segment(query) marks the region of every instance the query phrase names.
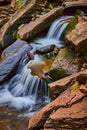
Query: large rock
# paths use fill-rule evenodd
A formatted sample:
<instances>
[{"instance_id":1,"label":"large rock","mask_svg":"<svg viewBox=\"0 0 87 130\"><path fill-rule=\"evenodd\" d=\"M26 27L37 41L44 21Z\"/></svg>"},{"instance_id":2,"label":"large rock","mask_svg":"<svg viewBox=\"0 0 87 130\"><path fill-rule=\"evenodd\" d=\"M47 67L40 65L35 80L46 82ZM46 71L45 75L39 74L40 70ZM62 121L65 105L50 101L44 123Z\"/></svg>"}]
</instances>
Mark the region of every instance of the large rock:
<instances>
[{"instance_id":1,"label":"large rock","mask_svg":"<svg viewBox=\"0 0 87 130\"><path fill-rule=\"evenodd\" d=\"M34 21L33 21L28 24L27 24L22 28L18 31L18 36L22 39L26 39L30 38L34 36L43 30L47 27L59 16L63 14L63 7L57 7L59 8L55 8L49 12L43 15L39 18L38 18Z\"/></svg>"},{"instance_id":2,"label":"large rock","mask_svg":"<svg viewBox=\"0 0 87 130\"><path fill-rule=\"evenodd\" d=\"M87 0L80 0L78 1L74 1L64 2L63 5L65 7L64 10L64 14L67 15L71 15L76 14L77 10L80 10L85 13L81 13L83 16L86 12L87 14Z\"/></svg>"},{"instance_id":3,"label":"large rock","mask_svg":"<svg viewBox=\"0 0 87 130\"><path fill-rule=\"evenodd\" d=\"M58 97L58 95L62 94L60 93L64 91L77 80L78 82L82 84L86 84L87 82L87 70L84 71L81 71L79 72L66 77L56 81L48 84L50 91L50 96L52 99L56 99L54 98Z\"/></svg>"},{"instance_id":4,"label":"large rock","mask_svg":"<svg viewBox=\"0 0 87 130\"><path fill-rule=\"evenodd\" d=\"M3 58L0 60L0 85L2 83L15 73L15 69L16 69L19 62L22 57L24 56L27 51L31 50L31 46L29 46L26 42L19 40L17 40L17 41L13 43L14 44L9 47L5 49L7 50L4 50L4 51L1 57Z\"/></svg>"},{"instance_id":5,"label":"large rock","mask_svg":"<svg viewBox=\"0 0 87 130\"><path fill-rule=\"evenodd\" d=\"M85 98L85 94L81 92L79 88L80 86L79 82L78 84L78 88L76 85L76 82L72 85L69 84L67 90L66 90L63 92L62 92L60 96L59 96L53 101L42 109L29 120L29 124L28 129L31 130L38 129L38 130L42 128L43 128L44 123L46 122L45 127L46 128L50 129L49 130L53 127L51 125L47 125L47 120L48 122L51 121L50 118L54 119L53 118L53 116L52 115L55 114L55 118L60 117L54 112L56 112L62 108L63 110L63 108L67 108L71 106L77 102L78 104L78 101L82 101L81 99ZM82 106L84 103L84 102L81 104L81 107L79 107L84 109L79 109L79 110L83 110L87 108L83 106ZM87 74L87 70L84 71L79 73L84 73L86 72ZM57 121L53 120L53 124ZM78 107L76 113L77 114L78 114ZM67 116L66 113L67 114L65 111L65 117ZM57 129L58 129L57 125L56 128ZM72 112L73 114L73 109ZM77 77L77 74L76 75ZM85 102L86 104L86 101ZM51 117L50 115L51 114ZM84 120L84 117L83 118Z\"/></svg>"},{"instance_id":6,"label":"large rock","mask_svg":"<svg viewBox=\"0 0 87 130\"><path fill-rule=\"evenodd\" d=\"M30 22L32 13L32 11L35 11L41 9L39 5L38 5L33 2L33 3L27 5L23 8L22 9L17 11L14 15L12 15L10 19L0 30L0 43L1 43L3 47L5 47L12 43L16 38L16 33L18 28L21 24L25 24L26 22Z\"/></svg>"},{"instance_id":7,"label":"large rock","mask_svg":"<svg viewBox=\"0 0 87 130\"><path fill-rule=\"evenodd\" d=\"M61 128L68 129L77 129L81 130L83 129L87 129L87 113L86 115L87 111L87 98L84 98L84 99L77 103L72 105L73 106L58 109L57 111L50 115L49 119L51 120L47 120L44 126L45 127L44 130L46 130L47 127L47 130L50 130L50 128L59 129L63 129Z\"/></svg>"},{"instance_id":8,"label":"large rock","mask_svg":"<svg viewBox=\"0 0 87 130\"><path fill-rule=\"evenodd\" d=\"M82 67L83 61L81 57L78 57L74 50L70 47L66 47L66 48L60 50L52 65L50 69L49 75L55 80L59 79L66 76L77 72L80 71L81 67Z\"/></svg>"},{"instance_id":9,"label":"large rock","mask_svg":"<svg viewBox=\"0 0 87 130\"><path fill-rule=\"evenodd\" d=\"M82 16L84 17L78 17L78 22L75 27L74 29L67 33L69 34L66 35L66 39L71 43L73 44L71 45L73 45L80 51L84 53L86 53L87 51L87 16Z\"/></svg>"}]
</instances>

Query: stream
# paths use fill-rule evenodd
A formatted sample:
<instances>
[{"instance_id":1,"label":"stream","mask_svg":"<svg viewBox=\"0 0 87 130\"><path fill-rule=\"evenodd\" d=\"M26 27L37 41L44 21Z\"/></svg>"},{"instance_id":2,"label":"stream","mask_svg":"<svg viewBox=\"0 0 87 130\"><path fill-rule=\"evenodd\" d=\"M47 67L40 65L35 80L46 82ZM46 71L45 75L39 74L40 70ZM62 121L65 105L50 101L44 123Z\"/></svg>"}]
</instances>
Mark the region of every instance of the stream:
<instances>
[{"instance_id":1,"label":"stream","mask_svg":"<svg viewBox=\"0 0 87 130\"><path fill-rule=\"evenodd\" d=\"M37 50L37 49L41 50L41 48L52 45L54 45L58 48L60 48L64 46L65 42L64 35L65 29L68 24L68 20L65 20L72 17L70 16L63 16L54 21L54 22L50 27L48 32L44 38L35 39L34 42L34 44L31 44L32 48L33 48L30 53L33 55L34 55L34 59L30 60L28 56L26 55L22 58L18 67L17 70L16 74L7 82L3 84L2 85L0 92L0 130L27 130L28 123L29 119L30 118L43 107L49 103L50 101L49 93L47 83L48 85L47 79L46 81L47 78L51 80L51 76L50 78L49 75L45 75L45 74L49 69L51 64L48 65L48 62L47 63L45 59L45 55L46 54L42 55L35 53ZM52 62L50 61L49 61L50 64ZM38 71L34 71L34 69L36 70Z\"/></svg>"}]
</instances>

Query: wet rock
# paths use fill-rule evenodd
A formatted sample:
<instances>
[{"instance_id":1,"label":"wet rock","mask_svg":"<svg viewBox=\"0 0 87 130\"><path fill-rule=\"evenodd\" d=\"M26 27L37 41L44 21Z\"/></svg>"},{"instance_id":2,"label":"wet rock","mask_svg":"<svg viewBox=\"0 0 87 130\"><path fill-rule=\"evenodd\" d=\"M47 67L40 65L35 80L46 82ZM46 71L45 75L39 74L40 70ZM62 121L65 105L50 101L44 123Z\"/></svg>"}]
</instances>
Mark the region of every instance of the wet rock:
<instances>
[{"instance_id":1,"label":"wet rock","mask_svg":"<svg viewBox=\"0 0 87 130\"><path fill-rule=\"evenodd\" d=\"M82 129L87 128L87 114L86 116L87 109L87 105L86 101L87 103L87 98L84 98L84 99L77 103L72 105L71 107L63 108L58 109L57 111L52 114L51 114L49 118L50 118L50 122L54 125L55 129L58 128L77 129ZM45 126L46 128L46 125Z\"/></svg>"},{"instance_id":2,"label":"wet rock","mask_svg":"<svg viewBox=\"0 0 87 130\"><path fill-rule=\"evenodd\" d=\"M0 61L0 84L4 82L6 80L10 78L10 76L12 76L14 74L18 64L20 60L25 54L27 52L32 48L27 44L27 43L20 40L17 40L17 41L13 43L14 44L9 47L5 49L7 50L4 50L4 51L1 57L2 57Z\"/></svg>"},{"instance_id":3,"label":"wet rock","mask_svg":"<svg viewBox=\"0 0 87 130\"><path fill-rule=\"evenodd\" d=\"M52 100L56 98L64 91L71 85L76 81L77 74L78 76L79 74L80 73L76 73L70 76L67 76L67 77L54 82L48 84L50 90L49 94L50 92L50 97Z\"/></svg>"},{"instance_id":4,"label":"wet rock","mask_svg":"<svg viewBox=\"0 0 87 130\"><path fill-rule=\"evenodd\" d=\"M11 0L11 2L10 7L14 8L16 5L16 0Z\"/></svg>"},{"instance_id":5,"label":"wet rock","mask_svg":"<svg viewBox=\"0 0 87 130\"><path fill-rule=\"evenodd\" d=\"M50 114L55 114L55 119L56 117L56 116L55 112L62 108L62 107L67 108L65 107L73 106L71 105L82 99L85 97L85 94L80 91L79 89L75 90L73 90L70 88L69 88L66 90L58 97L53 101L42 109L35 115L29 120L29 125L28 129L30 130L43 128L43 126L47 119L48 122L53 116L51 118ZM50 130L51 128L51 126L49 126L48 129ZM84 105L86 103L85 101ZM66 117L66 112L65 114ZM67 111L63 111L65 112ZM57 116L58 118L58 115ZM45 126L46 128L46 125Z\"/></svg>"},{"instance_id":6,"label":"wet rock","mask_svg":"<svg viewBox=\"0 0 87 130\"><path fill-rule=\"evenodd\" d=\"M22 39L26 39L30 38L34 36L43 30L47 27L59 16L63 13L63 8L61 7L57 7L59 8L56 8L47 13L43 15L39 18L38 18L34 21L30 22L30 23L25 25L22 29L18 31L18 36Z\"/></svg>"},{"instance_id":7,"label":"wet rock","mask_svg":"<svg viewBox=\"0 0 87 130\"><path fill-rule=\"evenodd\" d=\"M66 47L66 48L60 50L52 65L50 69L49 75L55 80L59 79L66 76L77 72L80 71L81 68L83 64L83 59L80 57L78 57L74 50L70 47Z\"/></svg>"},{"instance_id":8,"label":"wet rock","mask_svg":"<svg viewBox=\"0 0 87 130\"><path fill-rule=\"evenodd\" d=\"M86 95L87 95L87 84L84 86L80 87L80 91Z\"/></svg>"},{"instance_id":9,"label":"wet rock","mask_svg":"<svg viewBox=\"0 0 87 130\"><path fill-rule=\"evenodd\" d=\"M86 15L87 11L87 0L82 0L84 1L76 1L68 2L64 2L63 5L65 7L64 10L64 14L67 15L72 15L78 13L79 10L79 14L82 15ZM84 13L81 13L82 12Z\"/></svg>"},{"instance_id":10,"label":"wet rock","mask_svg":"<svg viewBox=\"0 0 87 130\"><path fill-rule=\"evenodd\" d=\"M1 56L3 49L1 45L0 46L0 56Z\"/></svg>"},{"instance_id":11,"label":"wet rock","mask_svg":"<svg viewBox=\"0 0 87 130\"><path fill-rule=\"evenodd\" d=\"M41 54L42 55L53 51L55 47L55 45L48 45L50 46L46 46L36 50L37 55L38 54Z\"/></svg>"},{"instance_id":12,"label":"wet rock","mask_svg":"<svg viewBox=\"0 0 87 130\"><path fill-rule=\"evenodd\" d=\"M0 6L4 6L10 3L11 0L0 0Z\"/></svg>"},{"instance_id":13,"label":"wet rock","mask_svg":"<svg viewBox=\"0 0 87 130\"><path fill-rule=\"evenodd\" d=\"M33 4L29 4L25 6L25 7L20 10L16 11L16 13L12 15L9 21L1 28L0 33L0 43L2 44L3 48L7 46L13 42L17 37L18 39L18 36L16 34L18 28L21 24L25 24L26 22L30 22L31 18L32 11L40 10L42 8L40 6L35 4L36 3L31 3Z\"/></svg>"},{"instance_id":14,"label":"wet rock","mask_svg":"<svg viewBox=\"0 0 87 130\"><path fill-rule=\"evenodd\" d=\"M83 73L79 75L78 75L76 79L76 80L82 84L86 84L87 82L87 73Z\"/></svg>"},{"instance_id":15,"label":"wet rock","mask_svg":"<svg viewBox=\"0 0 87 130\"><path fill-rule=\"evenodd\" d=\"M8 18L4 18L0 19L0 27L4 25L8 20Z\"/></svg>"},{"instance_id":16,"label":"wet rock","mask_svg":"<svg viewBox=\"0 0 87 130\"><path fill-rule=\"evenodd\" d=\"M73 44L71 45L74 45L77 49L78 50L84 54L87 52L87 16L82 16L84 17L78 17L78 23L76 24L74 29L67 33L69 34L66 35L66 39L71 43Z\"/></svg>"}]
</instances>

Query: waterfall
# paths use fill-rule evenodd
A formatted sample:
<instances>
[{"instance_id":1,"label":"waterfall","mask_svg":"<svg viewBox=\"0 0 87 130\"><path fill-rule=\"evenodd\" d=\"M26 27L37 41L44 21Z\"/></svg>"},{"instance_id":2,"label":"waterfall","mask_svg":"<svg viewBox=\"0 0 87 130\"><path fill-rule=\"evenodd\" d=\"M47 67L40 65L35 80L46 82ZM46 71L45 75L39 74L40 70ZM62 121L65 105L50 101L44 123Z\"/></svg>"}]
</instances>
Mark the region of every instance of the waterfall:
<instances>
[{"instance_id":1,"label":"waterfall","mask_svg":"<svg viewBox=\"0 0 87 130\"><path fill-rule=\"evenodd\" d=\"M46 46L46 44L48 45L52 44L51 45L53 44L57 46L56 47L60 48L64 46L65 40L64 42L65 38L64 40L65 36L64 38L65 29L69 23L67 20L68 18L72 18L72 16L63 16L55 20L51 26L48 31L48 33L47 33L45 38L40 38L35 40L35 42L40 44L44 46Z\"/></svg>"},{"instance_id":2,"label":"waterfall","mask_svg":"<svg viewBox=\"0 0 87 130\"><path fill-rule=\"evenodd\" d=\"M13 107L19 110L20 109L29 109L27 110L32 111L34 110L36 105L38 106L39 104L41 105L46 104L50 102L48 89L47 84L44 78L41 78L36 75L32 75L31 70L29 67L31 64L35 64L35 65L39 71L41 71L38 66L38 64L42 63L44 61L41 61L41 56L37 55L34 56L34 60L32 60L30 61L26 54L21 60L19 66L15 75L6 83L2 85L0 92L0 106L4 105L8 105L11 107ZM35 53L34 52L36 49L47 45L54 44L58 47L62 47L64 43L64 31L66 27L68 24L69 23L64 20L71 17L61 17L61 18L56 20L51 26L45 38L39 39L34 41L39 44L34 44L32 45L33 49L32 48L31 53Z\"/></svg>"}]
</instances>

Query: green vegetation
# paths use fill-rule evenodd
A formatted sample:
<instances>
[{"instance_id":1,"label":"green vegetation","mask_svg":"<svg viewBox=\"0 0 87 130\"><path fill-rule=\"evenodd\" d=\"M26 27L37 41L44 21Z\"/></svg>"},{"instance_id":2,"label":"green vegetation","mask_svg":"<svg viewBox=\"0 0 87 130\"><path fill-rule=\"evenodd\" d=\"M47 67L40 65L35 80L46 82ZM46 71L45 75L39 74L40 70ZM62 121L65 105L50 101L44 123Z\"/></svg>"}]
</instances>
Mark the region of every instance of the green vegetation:
<instances>
[{"instance_id":1,"label":"green vegetation","mask_svg":"<svg viewBox=\"0 0 87 130\"><path fill-rule=\"evenodd\" d=\"M75 27L78 22L78 17L76 15L75 17L71 19L71 21L68 25L66 29L66 33L68 33L72 31Z\"/></svg>"},{"instance_id":2,"label":"green vegetation","mask_svg":"<svg viewBox=\"0 0 87 130\"><path fill-rule=\"evenodd\" d=\"M22 0L18 0L17 6L19 9L22 8Z\"/></svg>"},{"instance_id":3,"label":"green vegetation","mask_svg":"<svg viewBox=\"0 0 87 130\"><path fill-rule=\"evenodd\" d=\"M19 39L20 37L18 33L16 33L16 39Z\"/></svg>"},{"instance_id":4,"label":"green vegetation","mask_svg":"<svg viewBox=\"0 0 87 130\"><path fill-rule=\"evenodd\" d=\"M68 76L68 75L64 69L60 68L58 69L54 69L49 72L49 75L51 75L52 79L57 80L62 78Z\"/></svg>"},{"instance_id":5,"label":"green vegetation","mask_svg":"<svg viewBox=\"0 0 87 130\"><path fill-rule=\"evenodd\" d=\"M77 11L76 9L76 14L79 15L81 15L81 10L79 8Z\"/></svg>"},{"instance_id":6,"label":"green vegetation","mask_svg":"<svg viewBox=\"0 0 87 130\"><path fill-rule=\"evenodd\" d=\"M71 90L78 90L80 86L78 82L76 82L71 86Z\"/></svg>"},{"instance_id":7,"label":"green vegetation","mask_svg":"<svg viewBox=\"0 0 87 130\"><path fill-rule=\"evenodd\" d=\"M71 87L71 91L72 89L74 91L79 89L79 88L84 86L82 83L80 86L79 82L76 81Z\"/></svg>"},{"instance_id":8,"label":"green vegetation","mask_svg":"<svg viewBox=\"0 0 87 130\"><path fill-rule=\"evenodd\" d=\"M49 3L49 8L53 9L54 8L58 6L57 3Z\"/></svg>"}]
</instances>

